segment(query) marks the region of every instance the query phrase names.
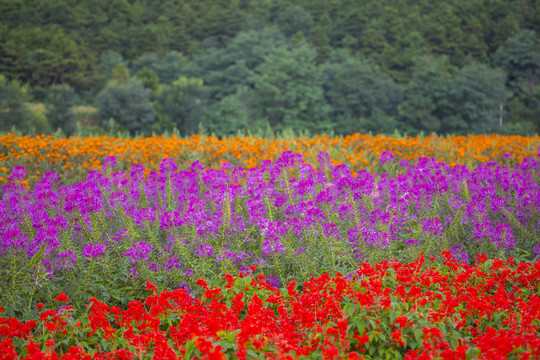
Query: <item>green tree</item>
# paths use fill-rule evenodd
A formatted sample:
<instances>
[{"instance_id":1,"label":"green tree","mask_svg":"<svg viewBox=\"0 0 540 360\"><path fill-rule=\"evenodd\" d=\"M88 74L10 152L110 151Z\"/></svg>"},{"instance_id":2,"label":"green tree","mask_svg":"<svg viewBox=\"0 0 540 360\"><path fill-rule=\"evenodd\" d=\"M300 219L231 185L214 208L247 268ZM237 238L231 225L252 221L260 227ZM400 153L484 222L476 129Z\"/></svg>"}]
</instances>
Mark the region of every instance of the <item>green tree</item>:
<instances>
[{"instance_id":1,"label":"green tree","mask_svg":"<svg viewBox=\"0 0 540 360\"><path fill-rule=\"evenodd\" d=\"M301 6L295 5L288 5L282 12L281 10L278 16L277 15L276 23L281 31L285 36L289 38L300 31L307 35L313 26L313 21L311 17Z\"/></svg>"},{"instance_id":2,"label":"green tree","mask_svg":"<svg viewBox=\"0 0 540 360\"><path fill-rule=\"evenodd\" d=\"M404 102L399 106L399 112L411 127L428 132L465 134L470 133L488 133L500 130L499 120L501 104L505 104L509 97L504 85L505 74L499 69L493 69L483 64L473 63L455 71L449 64L448 58L440 58L424 57L417 62L412 78L406 89Z\"/></svg>"},{"instance_id":3,"label":"green tree","mask_svg":"<svg viewBox=\"0 0 540 360\"><path fill-rule=\"evenodd\" d=\"M500 116L500 107L508 102L509 94L505 87L505 73L499 69L493 69L484 64L472 63L459 70L455 78L451 81L447 100L448 104L440 103L441 107L448 105L448 109L445 109L444 116L441 128L441 132L448 133L456 133L463 132L464 128L461 124L463 121L466 124L469 131L475 133L489 133L501 131ZM455 124L460 124L457 128Z\"/></svg>"},{"instance_id":4,"label":"green tree","mask_svg":"<svg viewBox=\"0 0 540 360\"><path fill-rule=\"evenodd\" d=\"M138 72L134 77L139 80L145 88L150 90L153 99L156 95L160 86L160 81L158 77L155 72L147 68L144 68Z\"/></svg>"},{"instance_id":5,"label":"green tree","mask_svg":"<svg viewBox=\"0 0 540 360\"><path fill-rule=\"evenodd\" d=\"M97 95L98 120L103 127L107 126L111 118L119 125L121 129L126 130L133 134L137 133L150 134L155 124L156 115L152 106L150 99L150 92L138 81L132 79L125 84L121 84L112 82L103 90Z\"/></svg>"},{"instance_id":6,"label":"green tree","mask_svg":"<svg viewBox=\"0 0 540 360\"><path fill-rule=\"evenodd\" d=\"M418 131L422 130L429 132L440 132L444 115L442 112L443 104L447 101L450 84L453 73L455 73L455 68L451 66L447 57L439 57L425 56L416 60L411 79L405 90L404 100L398 107L399 113L407 126ZM455 119L459 122L452 127L465 131L468 129L467 124L459 119Z\"/></svg>"},{"instance_id":7,"label":"green tree","mask_svg":"<svg viewBox=\"0 0 540 360\"><path fill-rule=\"evenodd\" d=\"M123 85L127 84L130 78L130 75L129 70L125 64L123 63L117 63L119 64L115 65L111 71L110 77L110 81L117 83L115 84Z\"/></svg>"},{"instance_id":8,"label":"green tree","mask_svg":"<svg viewBox=\"0 0 540 360\"><path fill-rule=\"evenodd\" d=\"M522 30L516 35L508 39L496 52L493 63L504 70L507 74L507 85L511 91L518 94L525 89L533 89L536 85L540 84L540 37L536 32L529 30Z\"/></svg>"},{"instance_id":9,"label":"green tree","mask_svg":"<svg viewBox=\"0 0 540 360\"><path fill-rule=\"evenodd\" d=\"M395 118L397 114L397 105L401 102L403 95L402 89L397 85L377 66L356 56L352 57L348 55L346 51L335 51L323 68L323 85L326 101L331 107L329 115L334 122L334 131L339 134L350 134L356 132L379 132L392 133L398 126Z\"/></svg>"},{"instance_id":10,"label":"green tree","mask_svg":"<svg viewBox=\"0 0 540 360\"><path fill-rule=\"evenodd\" d=\"M211 105L203 121L204 126L210 133L214 133L218 136L226 136L235 135L240 130L247 130L253 122L250 121L249 108L243 100L241 94L237 94L227 96L220 101Z\"/></svg>"},{"instance_id":11,"label":"green tree","mask_svg":"<svg viewBox=\"0 0 540 360\"><path fill-rule=\"evenodd\" d=\"M293 49L279 48L269 55L265 57L265 61L257 68L253 80L253 94L255 106L259 117L269 122L270 126L276 131L281 131L288 128L298 131L307 130L313 133L328 132L332 127L332 123L328 119L329 108L325 101L322 86L322 70L316 63L317 51L305 43Z\"/></svg>"},{"instance_id":12,"label":"green tree","mask_svg":"<svg viewBox=\"0 0 540 360\"><path fill-rule=\"evenodd\" d=\"M160 82L168 84L174 81L186 73L186 68L188 61L186 58L176 51L170 51L160 58L157 53L146 53L137 58L132 64L131 69L133 73L137 73L146 68L153 71L158 77Z\"/></svg>"},{"instance_id":13,"label":"green tree","mask_svg":"<svg viewBox=\"0 0 540 360\"><path fill-rule=\"evenodd\" d=\"M17 80L9 81L4 75L0 74L0 131L8 132L14 128L28 135L42 134L50 132L50 126L44 118L37 115L31 110L27 104L30 100L29 89L28 85L23 85Z\"/></svg>"},{"instance_id":14,"label":"green tree","mask_svg":"<svg viewBox=\"0 0 540 360\"><path fill-rule=\"evenodd\" d=\"M0 74L0 131L10 131L11 128L14 127L22 131L28 131L31 125L32 114L26 103L29 99L28 90L28 86L21 85L19 81L16 80L10 81L4 76Z\"/></svg>"},{"instance_id":15,"label":"green tree","mask_svg":"<svg viewBox=\"0 0 540 360\"><path fill-rule=\"evenodd\" d=\"M202 79L194 78L181 77L170 84L161 86L155 97L155 104L160 122L167 130L175 126L183 135L190 135L197 132L202 118L202 114L205 97L205 92Z\"/></svg>"},{"instance_id":16,"label":"green tree","mask_svg":"<svg viewBox=\"0 0 540 360\"><path fill-rule=\"evenodd\" d=\"M88 75L95 71L96 61L86 48L78 45L75 41L65 34L63 30L56 26L51 26L44 28L34 28L35 34L38 38L41 44L27 51L24 60L27 68L31 75L30 79L33 83L45 86L56 84L67 83L73 86L84 88L88 88L91 86Z\"/></svg>"},{"instance_id":17,"label":"green tree","mask_svg":"<svg viewBox=\"0 0 540 360\"><path fill-rule=\"evenodd\" d=\"M76 103L76 95L73 89L68 84L63 84L59 85L54 85L49 88L47 94L47 105L46 116L50 125L55 130L61 128L65 135L72 135L76 129L76 116L73 110L73 107Z\"/></svg>"},{"instance_id":18,"label":"green tree","mask_svg":"<svg viewBox=\"0 0 540 360\"><path fill-rule=\"evenodd\" d=\"M318 64L323 63L328 57L332 51L330 44L330 38L329 34L331 31L332 22L328 14L325 14L319 17L317 24L311 29L310 34L310 40L317 50L317 56L316 60Z\"/></svg>"},{"instance_id":19,"label":"green tree","mask_svg":"<svg viewBox=\"0 0 540 360\"><path fill-rule=\"evenodd\" d=\"M494 64L505 70L507 74L506 81L507 88L513 93L513 98L509 106L511 118L511 122L515 124L521 123L520 127L534 128L536 132L540 130L540 37L536 32L528 30L523 30L515 36L507 40L497 51L494 57Z\"/></svg>"},{"instance_id":20,"label":"green tree","mask_svg":"<svg viewBox=\"0 0 540 360\"><path fill-rule=\"evenodd\" d=\"M211 47L194 58L188 69L189 76L203 79L210 103L218 102L225 97L235 94L239 88L250 84L251 77L255 68L260 65L273 50L278 47L292 46L276 27L269 27L261 30L253 30L239 33L226 47Z\"/></svg>"},{"instance_id":21,"label":"green tree","mask_svg":"<svg viewBox=\"0 0 540 360\"><path fill-rule=\"evenodd\" d=\"M107 79L109 79L111 75L112 70L116 66L121 63L125 65L124 57L118 52L112 50L108 50L101 55L100 60L99 73Z\"/></svg>"}]
</instances>

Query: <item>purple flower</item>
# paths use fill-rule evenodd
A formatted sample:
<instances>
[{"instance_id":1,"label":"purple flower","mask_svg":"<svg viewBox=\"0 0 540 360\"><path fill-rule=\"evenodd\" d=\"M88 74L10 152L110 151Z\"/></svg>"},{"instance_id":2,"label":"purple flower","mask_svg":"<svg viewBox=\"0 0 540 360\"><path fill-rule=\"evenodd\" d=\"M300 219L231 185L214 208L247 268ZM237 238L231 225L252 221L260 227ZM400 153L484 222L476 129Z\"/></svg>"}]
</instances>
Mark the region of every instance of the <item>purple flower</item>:
<instances>
[{"instance_id":1,"label":"purple flower","mask_svg":"<svg viewBox=\"0 0 540 360\"><path fill-rule=\"evenodd\" d=\"M226 171L228 171L232 169L231 163L227 161L223 161L221 164L221 168Z\"/></svg>"},{"instance_id":2,"label":"purple flower","mask_svg":"<svg viewBox=\"0 0 540 360\"><path fill-rule=\"evenodd\" d=\"M429 233L433 236L437 236L441 234L444 230L442 225L439 219L437 218L430 218L432 219L427 219L421 220L423 231Z\"/></svg>"},{"instance_id":3,"label":"purple flower","mask_svg":"<svg viewBox=\"0 0 540 360\"><path fill-rule=\"evenodd\" d=\"M96 243L98 244L89 244L83 249L82 254L84 257L91 258L100 258L103 254L104 256L106 248L105 245L101 243Z\"/></svg>"},{"instance_id":4,"label":"purple flower","mask_svg":"<svg viewBox=\"0 0 540 360\"><path fill-rule=\"evenodd\" d=\"M123 229L115 233L112 238L114 240L115 244L117 244L122 241L127 239L128 237L127 233L127 229Z\"/></svg>"},{"instance_id":5,"label":"purple flower","mask_svg":"<svg viewBox=\"0 0 540 360\"><path fill-rule=\"evenodd\" d=\"M130 175L133 180L138 182L142 181L144 176L145 170L144 166L140 164L134 164L133 166L132 164L130 171Z\"/></svg>"},{"instance_id":6,"label":"purple flower","mask_svg":"<svg viewBox=\"0 0 540 360\"><path fill-rule=\"evenodd\" d=\"M495 242L498 248L515 248L515 238L513 232L511 228L508 224L503 223L495 227L496 233L496 237L491 239L492 242Z\"/></svg>"},{"instance_id":7,"label":"purple flower","mask_svg":"<svg viewBox=\"0 0 540 360\"><path fill-rule=\"evenodd\" d=\"M265 281L276 288L279 288L279 280L277 276L269 274L271 275L265 275Z\"/></svg>"},{"instance_id":8,"label":"purple flower","mask_svg":"<svg viewBox=\"0 0 540 360\"><path fill-rule=\"evenodd\" d=\"M42 181L50 186L58 182L59 178L58 174L57 173L53 171L48 171L50 172L46 172L41 180Z\"/></svg>"},{"instance_id":9,"label":"purple flower","mask_svg":"<svg viewBox=\"0 0 540 360\"><path fill-rule=\"evenodd\" d=\"M130 276L133 281L136 281L136 277L137 278L139 274L137 270L137 267L132 267L134 268L130 268Z\"/></svg>"},{"instance_id":10,"label":"purple flower","mask_svg":"<svg viewBox=\"0 0 540 360\"><path fill-rule=\"evenodd\" d=\"M194 173L200 174L205 168L204 165L201 164L200 161L195 161L197 162L193 162L191 166L191 172Z\"/></svg>"},{"instance_id":11,"label":"purple flower","mask_svg":"<svg viewBox=\"0 0 540 360\"><path fill-rule=\"evenodd\" d=\"M117 165L117 162L115 156L108 156L104 159L102 168L105 172L106 171L110 168L112 169L113 168Z\"/></svg>"},{"instance_id":12,"label":"purple flower","mask_svg":"<svg viewBox=\"0 0 540 360\"><path fill-rule=\"evenodd\" d=\"M202 257L207 256L207 257L211 257L213 253L214 248L212 246L205 244L203 244L199 246L200 247L196 250L195 254Z\"/></svg>"},{"instance_id":13,"label":"purple flower","mask_svg":"<svg viewBox=\"0 0 540 360\"><path fill-rule=\"evenodd\" d=\"M165 264L165 268L166 270L170 270L174 268L178 269L182 267L181 266L179 259L175 257L170 257Z\"/></svg>"},{"instance_id":14,"label":"purple flower","mask_svg":"<svg viewBox=\"0 0 540 360\"><path fill-rule=\"evenodd\" d=\"M323 231L326 236L329 237L333 236L337 238L341 238L341 235L339 234L339 230L336 224L332 223L324 223L323 226Z\"/></svg>"},{"instance_id":15,"label":"purple flower","mask_svg":"<svg viewBox=\"0 0 540 360\"><path fill-rule=\"evenodd\" d=\"M26 177L26 172L25 167L21 165L18 165L13 168L11 175L10 175L8 180L10 181L19 180L24 180Z\"/></svg>"},{"instance_id":16,"label":"purple flower","mask_svg":"<svg viewBox=\"0 0 540 360\"><path fill-rule=\"evenodd\" d=\"M152 251L153 245L143 241L134 243L133 244L131 249L122 255L129 258L129 263L135 263L142 260L144 261L148 261L150 252Z\"/></svg>"},{"instance_id":17,"label":"purple flower","mask_svg":"<svg viewBox=\"0 0 540 360\"><path fill-rule=\"evenodd\" d=\"M178 289L182 289L186 291L187 293L191 293L191 290L189 286L186 282L183 282L178 285Z\"/></svg>"},{"instance_id":18,"label":"purple flower","mask_svg":"<svg viewBox=\"0 0 540 360\"><path fill-rule=\"evenodd\" d=\"M263 240L262 251L262 255L263 257L267 256L272 253L279 254L283 253L287 250L286 249L281 241L277 235L269 235L268 237Z\"/></svg>"},{"instance_id":19,"label":"purple flower","mask_svg":"<svg viewBox=\"0 0 540 360\"><path fill-rule=\"evenodd\" d=\"M380 161L382 165L383 165L388 162L393 160L394 158L394 154L390 151L383 151L380 157Z\"/></svg>"},{"instance_id":20,"label":"purple flower","mask_svg":"<svg viewBox=\"0 0 540 360\"><path fill-rule=\"evenodd\" d=\"M13 247L15 251L20 248L24 248L28 242L28 238L26 234L19 229L21 228L14 226L10 227L0 231L0 249L6 249L6 247Z\"/></svg>"},{"instance_id":21,"label":"purple flower","mask_svg":"<svg viewBox=\"0 0 540 360\"><path fill-rule=\"evenodd\" d=\"M319 171L324 172L328 169L328 170L332 170L333 166L330 160L330 157L328 152L326 151L322 151L318 153Z\"/></svg>"},{"instance_id":22,"label":"purple flower","mask_svg":"<svg viewBox=\"0 0 540 360\"><path fill-rule=\"evenodd\" d=\"M405 159L403 159L397 164L401 167L405 167L409 165L409 160Z\"/></svg>"},{"instance_id":23,"label":"purple flower","mask_svg":"<svg viewBox=\"0 0 540 360\"><path fill-rule=\"evenodd\" d=\"M281 196L276 196L276 198L274 200L274 206L279 208L286 204L288 200L287 197Z\"/></svg>"},{"instance_id":24,"label":"purple flower","mask_svg":"<svg viewBox=\"0 0 540 360\"><path fill-rule=\"evenodd\" d=\"M464 263L468 263L469 261L469 256L465 250L464 246L465 245L461 244L457 246L452 246L452 248L450 252L452 256L456 261Z\"/></svg>"},{"instance_id":25,"label":"purple flower","mask_svg":"<svg viewBox=\"0 0 540 360\"><path fill-rule=\"evenodd\" d=\"M173 159L169 158L166 158L161 161L159 165L159 169L160 173L164 174L169 175L175 172L178 168Z\"/></svg>"},{"instance_id":26,"label":"purple flower","mask_svg":"<svg viewBox=\"0 0 540 360\"><path fill-rule=\"evenodd\" d=\"M60 252L57 254L57 258L59 258L59 261L57 262L57 266L62 269L72 269L72 267L76 265L76 256L71 249L66 250L68 251Z\"/></svg>"},{"instance_id":27,"label":"purple flower","mask_svg":"<svg viewBox=\"0 0 540 360\"><path fill-rule=\"evenodd\" d=\"M540 243L538 244L534 247L533 252L536 256L536 257L540 257Z\"/></svg>"}]
</instances>

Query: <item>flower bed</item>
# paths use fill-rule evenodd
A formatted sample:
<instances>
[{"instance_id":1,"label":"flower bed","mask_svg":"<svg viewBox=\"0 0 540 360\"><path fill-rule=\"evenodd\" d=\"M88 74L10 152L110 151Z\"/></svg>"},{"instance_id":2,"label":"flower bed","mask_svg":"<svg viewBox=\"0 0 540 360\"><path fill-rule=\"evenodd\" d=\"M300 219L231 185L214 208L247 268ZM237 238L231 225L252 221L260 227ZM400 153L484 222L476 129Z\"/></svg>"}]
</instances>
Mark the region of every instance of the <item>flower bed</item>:
<instances>
[{"instance_id":1,"label":"flower bed","mask_svg":"<svg viewBox=\"0 0 540 360\"><path fill-rule=\"evenodd\" d=\"M423 256L408 264L392 261L384 261L374 265L363 263L354 275L346 277L339 273L312 278L298 290L294 280L281 290L274 287L253 267L251 274L242 274L235 278L227 273L224 286L212 288L202 278L196 282L205 290L200 299L192 297L185 290L159 291L149 281L146 288L154 293L146 299L131 301L125 310L91 298L85 314L75 319L67 297L62 293L55 299L58 305L51 309L40 307L39 321L22 322L8 317L0 318L0 358L7 359L73 359L171 359L188 358L211 359L291 359L295 358L354 359L370 358L415 359L532 359L540 358L540 262L515 265L512 261L490 260L479 256L474 266L457 263L449 252L444 252L444 264L438 265L431 259L426 261Z\"/></svg>"},{"instance_id":2,"label":"flower bed","mask_svg":"<svg viewBox=\"0 0 540 360\"><path fill-rule=\"evenodd\" d=\"M116 156L122 170L128 170L134 164L144 165L147 174L157 166L163 158L171 158L183 169L187 169L192 162L199 161L206 167L219 168L221 163L226 160L234 167L251 168L257 167L262 160L277 160L286 149L302 154L307 162L316 163L318 154L324 150L330 154L333 165L345 164L355 173L363 169L373 172L385 171L379 165L379 158L384 151L393 152L396 162L405 160L413 164L422 157L434 158L451 166L459 164L465 165L471 169L482 163L493 161L512 166L520 163L524 158L536 156L540 143L540 136L523 137L519 136L485 135L453 136L441 137L434 135L423 137L392 137L357 133L349 136L332 138L327 135L317 135L312 138L302 137L288 137L265 139L254 137L232 137L220 139L212 136L194 135L188 138L158 136L142 138L85 137L79 138L55 139L51 136L21 137L11 134L0 136L0 184L7 181L11 169L18 165L25 166L28 176L24 183L31 186L48 171L58 172L62 184L72 184L85 178L88 171L100 169L106 156Z\"/></svg>"},{"instance_id":3,"label":"flower bed","mask_svg":"<svg viewBox=\"0 0 540 360\"><path fill-rule=\"evenodd\" d=\"M318 154L316 162L287 150L275 161L266 160L250 170L223 160L218 168L208 168L196 161L183 171L174 159L163 159L154 171L136 163L128 169L113 156L105 157L101 169L88 171L84 180L72 182L61 179L69 175L47 172L30 187L25 166L15 166L2 188L0 203L0 349L0 359L43 358L83 359L88 358L311 358L501 358L538 359L540 224L540 160L533 158L509 158L469 167L423 158L408 161L389 151L381 151L376 165L381 174L337 164L326 151Z\"/></svg>"},{"instance_id":4,"label":"flower bed","mask_svg":"<svg viewBox=\"0 0 540 360\"><path fill-rule=\"evenodd\" d=\"M227 273L245 271L252 265L258 266L270 282L277 287L293 279L302 282L320 274L337 271L347 274L354 272L360 262L375 262L392 258L405 262L413 260L419 253L440 258L440 250L448 250L456 260L469 263L479 254L502 258L512 256L521 261L532 261L540 255L539 233L540 207L540 161L528 158L514 168L487 164L470 171L462 166L451 167L428 158L419 160L418 165L398 165L387 155L384 161L390 175L373 175L365 171L354 178L345 165L333 166L327 154L320 153L318 168L303 162L301 155L286 152L274 163L267 161L252 170L233 169L224 162L222 170L207 169L195 162L189 171L179 171L171 159L162 160L159 173L154 171L145 179L143 166L136 165L128 172L114 171L115 158L107 158L102 172L91 171L86 181L71 185L56 185L58 176L48 172L31 191L18 183L24 176L24 167L14 169L0 203L1 238L0 255L3 264L0 278L6 291L0 294L0 301L11 316L36 317L35 306L38 302L51 303L55 292L64 291L79 304L97 296L124 307L130 299L143 296L145 282L150 281L164 288L194 289L196 279L204 278L213 283Z\"/></svg>"}]
</instances>

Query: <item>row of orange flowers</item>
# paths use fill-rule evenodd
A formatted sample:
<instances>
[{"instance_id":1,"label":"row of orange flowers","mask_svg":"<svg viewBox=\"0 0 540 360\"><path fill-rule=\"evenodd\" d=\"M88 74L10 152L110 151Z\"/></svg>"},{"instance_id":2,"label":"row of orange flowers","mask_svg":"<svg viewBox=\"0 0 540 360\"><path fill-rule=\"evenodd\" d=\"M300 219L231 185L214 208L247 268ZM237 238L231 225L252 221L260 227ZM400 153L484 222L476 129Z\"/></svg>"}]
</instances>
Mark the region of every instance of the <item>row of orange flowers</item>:
<instances>
[{"instance_id":1,"label":"row of orange flowers","mask_svg":"<svg viewBox=\"0 0 540 360\"><path fill-rule=\"evenodd\" d=\"M219 167L222 161L227 160L234 166L249 168L257 166L264 159L274 160L279 157L283 151L288 150L303 154L307 162L316 163L319 151L327 151L335 164L347 164L354 172L363 169L374 171L382 151L392 151L397 161L405 159L413 162L420 157L433 157L450 165L461 164L472 166L492 160L509 163L517 163L526 157L536 156L540 145L540 136L525 137L519 136L486 135L452 136L442 137L435 135L424 137L409 137L397 138L381 135L357 134L344 137L330 137L326 135L318 135L312 138L302 137L283 139L265 139L253 137L232 137L220 139L212 136L194 135L188 138L170 137L152 137L127 139L107 137L94 137L55 139L51 136L21 137L11 134L0 137L0 182L6 182L12 168L16 165L25 165L30 181L40 177L45 171L55 171L62 175L66 175L73 179L83 176L90 169L99 169L105 156L114 155L124 168L128 168L135 163L140 163L151 170L164 158L174 158L180 166L187 165L198 160L207 167Z\"/></svg>"}]
</instances>

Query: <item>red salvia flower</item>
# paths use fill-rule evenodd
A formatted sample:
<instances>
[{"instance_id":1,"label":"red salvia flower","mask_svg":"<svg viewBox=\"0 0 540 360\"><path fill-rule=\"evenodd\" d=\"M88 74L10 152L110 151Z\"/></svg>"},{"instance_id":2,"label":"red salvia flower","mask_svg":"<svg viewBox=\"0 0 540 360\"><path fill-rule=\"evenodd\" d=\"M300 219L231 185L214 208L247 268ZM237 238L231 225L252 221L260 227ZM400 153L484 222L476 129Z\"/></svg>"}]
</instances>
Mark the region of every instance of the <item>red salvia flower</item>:
<instances>
[{"instance_id":1,"label":"red salvia flower","mask_svg":"<svg viewBox=\"0 0 540 360\"><path fill-rule=\"evenodd\" d=\"M70 301L64 292L60 292L58 296L55 299L55 301L60 302L70 302Z\"/></svg>"}]
</instances>

